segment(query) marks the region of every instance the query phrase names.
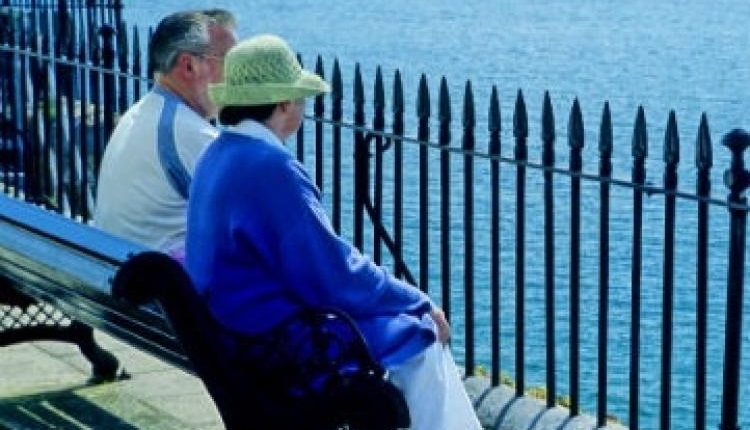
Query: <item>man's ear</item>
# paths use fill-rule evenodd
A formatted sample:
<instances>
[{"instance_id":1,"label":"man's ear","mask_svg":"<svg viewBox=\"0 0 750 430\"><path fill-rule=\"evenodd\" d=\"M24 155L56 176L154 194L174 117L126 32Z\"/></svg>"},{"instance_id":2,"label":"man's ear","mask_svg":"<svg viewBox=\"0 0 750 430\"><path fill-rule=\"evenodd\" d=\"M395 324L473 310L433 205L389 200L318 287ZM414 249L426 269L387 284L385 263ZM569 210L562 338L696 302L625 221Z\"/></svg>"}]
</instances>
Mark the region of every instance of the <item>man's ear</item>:
<instances>
[{"instance_id":1,"label":"man's ear","mask_svg":"<svg viewBox=\"0 0 750 430\"><path fill-rule=\"evenodd\" d=\"M178 73L185 77L194 73L195 69L195 57L188 53L183 52L178 55L175 67L177 69Z\"/></svg>"}]
</instances>

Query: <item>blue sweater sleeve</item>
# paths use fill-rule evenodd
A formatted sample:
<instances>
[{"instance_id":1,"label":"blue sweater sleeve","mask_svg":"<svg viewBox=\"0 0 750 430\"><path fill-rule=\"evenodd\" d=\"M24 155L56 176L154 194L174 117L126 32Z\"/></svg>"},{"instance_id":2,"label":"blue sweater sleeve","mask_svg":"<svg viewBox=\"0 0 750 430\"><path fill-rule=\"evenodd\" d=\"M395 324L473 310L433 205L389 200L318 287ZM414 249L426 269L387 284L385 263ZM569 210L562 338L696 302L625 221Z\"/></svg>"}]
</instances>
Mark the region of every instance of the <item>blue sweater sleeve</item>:
<instances>
[{"instance_id":1,"label":"blue sweater sleeve","mask_svg":"<svg viewBox=\"0 0 750 430\"><path fill-rule=\"evenodd\" d=\"M271 179L272 186L262 187L259 192L265 193L264 198L255 201L263 203L261 208L254 204L253 211L262 210L265 214L263 236L276 238L275 243L266 243L264 250L269 254L264 259L281 278L291 294L303 303L317 307L336 307L358 317L404 314L421 315L429 311L432 305L428 297L417 288L399 280L374 263L334 232L320 202L318 190L298 162L290 157L281 163L269 163L266 178Z\"/></svg>"}]
</instances>

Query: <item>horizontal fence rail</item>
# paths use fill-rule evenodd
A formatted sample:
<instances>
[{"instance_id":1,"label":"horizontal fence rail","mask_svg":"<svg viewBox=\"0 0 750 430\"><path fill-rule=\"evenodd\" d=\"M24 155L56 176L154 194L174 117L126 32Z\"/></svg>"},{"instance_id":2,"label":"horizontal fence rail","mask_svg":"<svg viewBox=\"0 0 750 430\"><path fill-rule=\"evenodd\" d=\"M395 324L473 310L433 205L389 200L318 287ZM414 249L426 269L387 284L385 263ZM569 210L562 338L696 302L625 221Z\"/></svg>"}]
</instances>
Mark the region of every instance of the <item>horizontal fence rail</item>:
<instances>
[{"instance_id":1,"label":"horizontal fence rail","mask_svg":"<svg viewBox=\"0 0 750 430\"><path fill-rule=\"evenodd\" d=\"M405 80L397 70L390 78L377 68L370 92L360 64L355 65L351 81L335 59L329 73L319 56L313 67L331 83L332 94L317 97L290 148L308 166L330 212L333 228L398 276L420 287L444 308L454 328L453 347L468 375L487 374L493 385L512 384L517 395L531 394L543 399L547 406L566 405L572 417L585 412L595 415L598 427L615 418L631 428L735 428L750 421L748 384L741 384L742 371L747 376L750 341L743 337L743 306L748 174L742 159L749 142L747 133L736 129L722 137L729 197L715 198L711 180L714 157L707 115L701 116L696 139L681 143L675 112L669 112L661 139L650 140L645 110L639 106L631 129L613 125L609 103L603 105L598 127L585 127L580 100L574 100L562 128L556 121L551 95L545 92L539 117L528 115L524 93L518 90L509 113L501 112L500 94L491 87L486 113L477 110L479 90L466 81L457 104L445 77L433 93L427 75L420 76L414 98L405 93ZM106 142L120 115L150 88L138 29L124 25L120 2L5 2L1 2L0 63L0 177L3 192L84 222L91 222L98 168ZM681 146L694 149L692 167L681 161ZM648 156L655 143L663 149L659 157ZM682 184L695 186L695 192L683 191ZM721 405L706 399L722 397Z\"/></svg>"}]
</instances>

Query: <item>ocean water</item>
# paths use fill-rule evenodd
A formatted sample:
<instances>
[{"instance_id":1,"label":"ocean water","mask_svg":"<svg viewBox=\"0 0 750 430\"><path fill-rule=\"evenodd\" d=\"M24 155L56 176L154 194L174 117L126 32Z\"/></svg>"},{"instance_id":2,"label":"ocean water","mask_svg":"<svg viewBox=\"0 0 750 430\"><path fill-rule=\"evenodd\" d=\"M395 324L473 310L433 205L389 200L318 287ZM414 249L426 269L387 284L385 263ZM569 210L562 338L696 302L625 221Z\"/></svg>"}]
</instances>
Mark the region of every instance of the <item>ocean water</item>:
<instances>
[{"instance_id":1,"label":"ocean water","mask_svg":"<svg viewBox=\"0 0 750 430\"><path fill-rule=\"evenodd\" d=\"M628 180L631 168L630 141L637 106L645 108L649 137L648 181L658 185L662 180L662 141L670 109L676 113L680 138L679 188L688 193L695 189L694 143L701 113L707 113L714 147L713 196L723 200L727 193L720 176L729 164L727 151L720 146L721 135L735 127L750 128L750 34L745 25L750 13L750 3L743 0L627 1L571 0L471 0L459 3L445 0L312 1L290 0L285 2L221 0L211 6L228 8L238 14L240 38L263 32L277 33L288 40L309 67L320 54L329 77L333 59L340 61L346 94L350 94L354 65L360 65L366 86L371 84L380 65L388 88L395 70L401 71L407 103L407 116L412 116L419 77L425 73L430 85L434 115L440 78L446 77L454 105L454 125L460 125L460 106L466 81L471 80L477 106L477 133L484 132L489 93L495 85L500 95L503 124L503 156L512 157L512 114L517 90L523 90L530 119L529 157L534 162L540 161L539 120L544 92L549 90L557 122L556 165L567 168L566 124L571 103L577 98L581 104L586 128L584 172L596 173L598 126L604 101L610 102L615 136L614 177ZM672 412L675 429L693 428L695 265L695 202L679 201L675 279L675 337ZM612 192L610 292L609 409L616 417L627 420L630 260L631 190L614 188ZM661 322L662 244L664 209L658 197L645 197L641 381L641 429L658 427ZM598 183L584 183L583 213L581 389L583 411L593 413L596 409L596 332L598 288ZM544 337L542 308L528 304L542 301L543 268L539 257L543 249L539 174L530 178L527 228L527 307L526 356L527 386L544 384ZM709 311L709 427L716 428L720 406L727 243L726 209L713 206ZM556 284L558 394L567 392L568 238L569 178L555 178ZM511 200L502 210L503 370L511 375L515 369L513 339L514 297L514 207ZM486 232L477 231L477 360L488 364L488 296ZM132 0L125 2L125 17L131 25L149 26L174 9L205 7L199 0L148 2ZM461 285L463 273L460 217L461 189L457 186L455 193L454 285ZM746 382L750 371L749 314L745 312L742 380ZM741 402L741 425L750 426L750 384L743 384ZM504 167L502 196L512 198L515 171ZM486 222L487 193L477 199L477 228ZM487 165L478 165L476 189L486 189ZM455 348L460 359L463 344L461 320L457 318ZM405 234L416 230L416 213L407 211ZM455 291L455 314L461 316L461 291ZM434 245L431 256L436 279L439 253ZM461 159L455 157L452 165L460 178ZM415 135L414 121L407 123L407 134ZM455 145L460 145L460 133L454 132ZM371 87L366 87L368 104L371 100ZM478 148L486 148L486 143L478 139ZM415 202L407 196L406 207Z\"/></svg>"}]
</instances>

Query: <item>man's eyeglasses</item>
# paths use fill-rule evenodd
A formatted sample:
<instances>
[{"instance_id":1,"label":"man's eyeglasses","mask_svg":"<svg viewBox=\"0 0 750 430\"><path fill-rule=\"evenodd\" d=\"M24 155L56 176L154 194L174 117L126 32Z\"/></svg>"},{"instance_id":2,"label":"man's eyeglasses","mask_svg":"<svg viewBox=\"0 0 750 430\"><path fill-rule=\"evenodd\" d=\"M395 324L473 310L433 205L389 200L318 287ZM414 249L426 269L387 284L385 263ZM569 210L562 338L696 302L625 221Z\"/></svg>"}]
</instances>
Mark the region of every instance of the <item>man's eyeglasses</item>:
<instances>
[{"instance_id":1,"label":"man's eyeglasses","mask_svg":"<svg viewBox=\"0 0 750 430\"><path fill-rule=\"evenodd\" d=\"M199 56L203 58L214 59L220 62L223 62L224 58L224 56L222 56L214 54L206 53L207 54L202 54Z\"/></svg>"},{"instance_id":2,"label":"man's eyeglasses","mask_svg":"<svg viewBox=\"0 0 750 430\"><path fill-rule=\"evenodd\" d=\"M192 55L198 58L203 59L211 59L216 60L219 64L223 64L224 59L224 55L219 55L211 53L192 52L188 52Z\"/></svg>"}]
</instances>

